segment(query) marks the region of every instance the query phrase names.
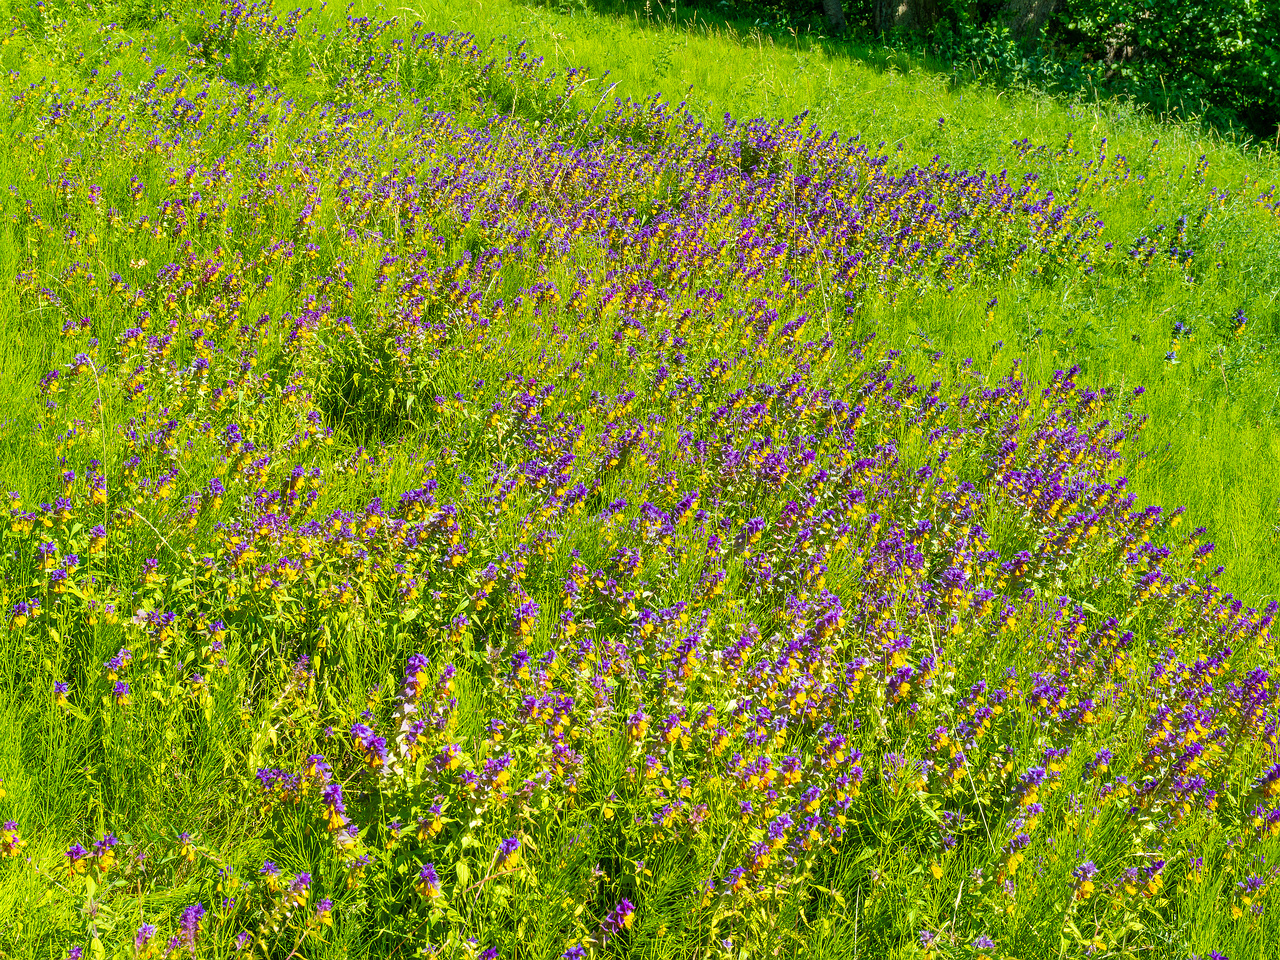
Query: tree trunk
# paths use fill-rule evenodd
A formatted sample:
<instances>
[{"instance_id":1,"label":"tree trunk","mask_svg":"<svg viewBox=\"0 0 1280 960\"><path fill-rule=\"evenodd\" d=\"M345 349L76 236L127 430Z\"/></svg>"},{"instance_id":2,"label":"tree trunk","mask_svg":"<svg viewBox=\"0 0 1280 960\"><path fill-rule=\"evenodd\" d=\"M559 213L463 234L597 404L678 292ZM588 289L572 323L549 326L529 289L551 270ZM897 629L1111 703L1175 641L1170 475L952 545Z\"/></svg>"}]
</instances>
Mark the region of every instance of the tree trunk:
<instances>
[{"instance_id":1,"label":"tree trunk","mask_svg":"<svg viewBox=\"0 0 1280 960\"><path fill-rule=\"evenodd\" d=\"M923 31L935 26L939 16L936 0L874 0L873 19L873 29L879 33L886 33L896 29L908 31Z\"/></svg>"},{"instance_id":2,"label":"tree trunk","mask_svg":"<svg viewBox=\"0 0 1280 960\"><path fill-rule=\"evenodd\" d=\"M898 5L898 0L875 0L873 14L873 28L876 33L881 34L889 31L896 25L895 21Z\"/></svg>"},{"instance_id":3,"label":"tree trunk","mask_svg":"<svg viewBox=\"0 0 1280 960\"><path fill-rule=\"evenodd\" d=\"M999 21L1009 28L1012 35L1019 39L1027 39L1037 36L1042 28L1048 23L1050 17L1058 5L1058 0L1006 0L998 16Z\"/></svg>"},{"instance_id":4,"label":"tree trunk","mask_svg":"<svg viewBox=\"0 0 1280 960\"><path fill-rule=\"evenodd\" d=\"M837 36L843 35L848 27L843 9L842 0L823 0L823 10L827 28L830 33Z\"/></svg>"}]
</instances>

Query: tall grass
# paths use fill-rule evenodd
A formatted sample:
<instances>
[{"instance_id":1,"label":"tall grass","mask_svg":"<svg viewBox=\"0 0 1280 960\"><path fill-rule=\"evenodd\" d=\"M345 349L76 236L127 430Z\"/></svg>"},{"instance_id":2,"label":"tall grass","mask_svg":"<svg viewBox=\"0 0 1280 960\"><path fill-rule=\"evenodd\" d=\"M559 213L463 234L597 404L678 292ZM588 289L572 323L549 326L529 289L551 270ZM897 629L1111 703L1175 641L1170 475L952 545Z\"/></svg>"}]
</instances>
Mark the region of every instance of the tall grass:
<instances>
[{"instance_id":1,"label":"tall grass","mask_svg":"<svg viewBox=\"0 0 1280 960\"><path fill-rule=\"evenodd\" d=\"M1144 384L1152 423L1143 449L1151 458L1134 479L1148 502L1186 504L1194 519L1219 532L1227 584L1255 598L1280 596L1280 494L1275 425L1280 405L1274 361L1280 326L1280 235L1274 215L1248 204L1280 180L1280 163L1267 144L1240 144L1196 123L1161 123L1127 101L1051 98L1033 91L955 84L949 74L903 52L796 37L788 44L762 32L694 17L608 17L592 12L558 13L539 5L498 2L415 7L434 21L474 32L482 40L516 39L556 68L585 67L621 96L644 98L656 91L714 126L725 114L787 118L804 114L819 127L885 143L901 163L926 162L935 155L962 168L1035 172L1043 185L1063 195L1079 189L1107 226L1107 239L1124 246L1161 224L1172 230L1179 216L1200 217L1213 190L1231 190L1239 199L1213 216L1192 242L1208 271L1153 273L1136 282L1133 273L1118 270L1103 282L1023 283L990 289L1001 303L988 324L983 291L953 303L897 303L892 316L877 316L876 334L904 350L931 342L956 353L985 359L996 341L1026 360L1037 379L1068 363L1080 363L1091 383ZM1225 330L1241 306L1250 318L1250 339L1219 354L1223 341L1208 329ZM1117 183L1114 174L1096 172L1099 158L1127 158L1140 182ZM1177 322L1189 325L1194 339L1179 337L1178 364L1165 361ZM1026 154L1018 144L1025 140L1042 149Z\"/></svg>"},{"instance_id":2,"label":"tall grass","mask_svg":"<svg viewBox=\"0 0 1280 960\"><path fill-rule=\"evenodd\" d=\"M444 956L785 956L1268 956L1272 950L1277 771L1271 615L1280 575L1276 360L1280 250L1275 158L1113 105L956 85L897 54L862 59L797 37L791 46L705 24L644 22L488 1L290 15L288 7L15 5L1 58L10 80L0 173L0 375L6 391L0 482L12 492L0 590L0 814L0 948L15 956L107 955ZM780 123L803 112L817 129L860 136L865 149ZM889 238L909 208L925 250Z\"/></svg>"}]
</instances>

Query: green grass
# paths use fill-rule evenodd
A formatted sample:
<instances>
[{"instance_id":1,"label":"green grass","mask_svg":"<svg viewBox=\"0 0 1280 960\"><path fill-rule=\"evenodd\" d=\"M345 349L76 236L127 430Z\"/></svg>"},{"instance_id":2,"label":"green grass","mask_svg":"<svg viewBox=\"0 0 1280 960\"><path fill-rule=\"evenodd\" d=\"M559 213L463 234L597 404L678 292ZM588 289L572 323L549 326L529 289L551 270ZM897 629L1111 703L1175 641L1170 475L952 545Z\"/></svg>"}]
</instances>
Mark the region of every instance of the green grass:
<instances>
[{"instance_id":1,"label":"green grass","mask_svg":"<svg viewBox=\"0 0 1280 960\"><path fill-rule=\"evenodd\" d=\"M1206 526L1223 588L1257 608L1280 594L1280 306L1280 208L1256 202L1280 177L1274 153L1149 119L1129 107L956 85L899 53L738 34L710 23L652 23L490 0L355 12L403 19L370 37L337 36L340 12L319 15L326 38L245 22L217 60L187 56L211 21L185 5L152 22L143 8L11 7L0 180L0 338L0 483L40 517L4 533L3 607L40 595L41 616L0 626L0 820L16 820L27 846L0 864L0 952L61 958L73 944L124 957L144 920L172 937L188 904L208 904L199 951L231 957L240 928L257 931L256 956L402 956L429 943L462 957L474 931L510 956L558 956L575 941L603 956L925 956L920 930L938 934L932 956L983 956L974 939L990 932L1003 956L1269 956L1280 937L1272 907L1253 914L1235 887L1278 855L1273 837L1253 827L1254 782L1273 760L1267 714L1249 729L1230 685L1275 662L1266 627L1237 617L1205 581L1182 529L1107 519L1062 569L988 580L1019 603L1020 626L1000 626L976 599L939 614L912 585L973 556L951 557L956 482L977 483L993 549L1048 554L1054 527L1032 497L1002 490L989 442L1004 425L1026 458L1046 421L1105 434L1148 420L1111 467L1101 438L1073 477L1128 477L1139 504L1186 505L1185 527ZM559 264L513 254L501 268L477 267L471 309L453 277L422 282L437 328L409 325L398 284L504 242L537 217L463 226L450 198L343 206L340 195L365 173L402 178L471 149L458 129L503 117L539 125L485 150L531 182L468 187L495 200L521 190L569 205L581 187L539 178L536 150L598 136L603 163L625 164L677 142L676 129L612 101L660 95L718 131L724 118L793 118L885 147L893 171L932 162L1024 177L1096 214L1106 229L1070 253L1029 254L1018 271L977 266L966 280L870 287L842 302L820 272L790 301L779 269L744 281L726 255L701 267L733 311L758 296L814 319L793 337L725 312L697 315L674 345L697 286L638 308L643 334L604 302L608 271L633 264L576 235ZM813 627L824 586L857 621L832 636L830 657L871 656L869 685L824 708L863 754L868 777L842 843L817 848L738 895L699 886L742 862L762 822L738 814L739 790L703 746L629 745L629 714L715 707L726 724L755 681L715 665L751 622L760 628L756 658ZM424 765L394 784L365 773L348 730L365 709L390 741L405 657L427 654L426 687L452 662L458 703L430 748L461 747L469 772L511 747L515 782L551 771L551 742L522 700L554 689L576 697L581 786L532 786L516 799L480 798ZM853 546L791 547L783 514L805 492L843 502L804 466L777 484L681 459L674 424L715 445L810 443L834 474L892 441L903 463L878 467L885 526L931 518L945 534L910 536L932 565L899 581L869 565L860 549L887 532L847 504ZM1161 698L1210 710L1234 731L1203 767L1219 789L1218 805L1180 812L1166 797L1134 816L1085 767L1103 746L1136 778ZM254 497L315 489L317 501L294 521L398 498L427 484L460 511L415 549L365 534L256 534ZM972 683L1017 688L963 782L917 784L883 771L893 750L933 756L929 731L963 722ZM751 386L791 378L870 409L847 447L820 414L753 393L769 410L725 441L716 408ZM317 751L339 770L360 841L347 851L324 826L317 788L294 799L258 789L258 767L298 770ZM702 593L711 528L683 526L666 540L626 531L645 498L666 510L696 486L725 532L724 594ZM1019 874L1000 851L1028 794L1016 778L1056 744L1071 747ZM547 466L571 451L590 493L581 510L553 507L536 477L488 501L523 459ZM938 693L916 700L884 693L897 663L883 635L890 615L918 642L909 663L939 658ZM705 827L648 828L676 788L629 773L648 749L709 808ZM179 143L147 144L179 96L142 91L162 63L212 115ZM222 166L234 190L205 179L214 224L179 234L137 226ZM574 657L559 616L573 609L596 659L556 669L541 688L508 668L519 648ZM1097 728L1039 712L1028 678L1061 670L1073 698L1107 701ZM432 31L469 30L489 52L410 57L390 46L416 17ZM369 56L455 118L425 147L407 92L356 69ZM678 192L669 182L619 176L608 209L658 215ZM639 593L569 603L570 549ZM1016 360L1028 383L1025 417L984 398L980 428L956 398L999 385ZM651 668L692 630L713 650L674 693ZM120 863L71 877L63 851L112 830L122 838ZM35 550L47 538L84 559L78 594L55 592ZM762 555L794 579L793 595L755 582L743 523L768 517ZM1137 543L1173 549L1163 596L1140 595L1140 566L1120 558ZM1128 248L1163 224L1162 251L1184 215L1189 262L1134 261ZM1217 655L1224 663L1209 694L1156 669L1166 648L1188 664ZM314 877L311 900L292 906L257 873L263 859ZM439 789L449 824L431 841L390 837L385 823L425 816ZM129 704L117 703L103 665L125 645L134 651ZM973 432L945 470L921 437L934 427ZM638 906L632 932L600 944L599 923L623 896ZM652 640L637 641L637 607L665 610L682 601L703 624L666 615ZM207 329L214 376L236 381L222 397L188 371ZM814 755L818 725L799 719L771 752ZM1080 367L1065 413L1038 398L1055 371ZM537 75L585 66L591 79L564 102ZM84 350L94 365L48 395L39 378ZM1163 883L1124 893L1123 870L1167 859ZM1096 860L1106 896L1075 897L1074 865ZM440 867L445 898L420 897L411 883L428 856ZM1063 624L1079 612L1096 661L1073 660ZM544 66L482 72L519 40ZM910 374L952 406L932 415L911 405ZM76 469L71 517L36 507L60 496L62 469ZM861 392L890 350L901 350L892 387ZM526 419L511 412L533 382L558 386ZM524 840L524 863L506 872L493 857L500 839ZM120 339L133 324L174 339L170 352ZM616 424L653 432L610 463ZM572 307L528 289L546 279L584 294ZM966 813L954 851L942 846L942 811ZM1016 215L990 229L1010 249L1030 228ZM265 81L283 92L256 100L221 79ZM1123 654L1101 620L1111 614L1138 638ZM146 292L151 318L112 285L111 274ZM341 125L319 107L336 103L371 112ZM300 575L260 566L317 552ZM222 441L233 421L258 445L253 453ZM224 118L261 113L272 140ZM105 476L107 503L88 499L85 474ZM332 929L312 913L321 896L338 903ZM265 251L281 239L315 251L271 258ZM526 634L518 608L531 597L542 609ZM624 497L625 523L600 520L605 505ZM105 551L89 547L95 522L111 526ZM167 611L177 618L165 629L134 615ZM72 683L68 706L49 696L56 679ZM491 600L483 592L490 561L502 569ZM380 545L367 564L350 552L363 540ZM486 732L489 716L508 722L507 741ZM149 433L173 418L172 448ZM828 566L820 586L798 557ZM243 536L257 556L235 565ZM1094 406L1079 391L1111 388ZM322 476L292 481L295 463Z\"/></svg>"},{"instance_id":2,"label":"green grass","mask_svg":"<svg viewBox=\"0 0 1280 960\"><path fill-rule=\"evenodd\" d=\"M1078 189L1107 226L1105 238L1123 247L1161 223L1171 230L1179 215L1195 219L1208 204L1208 190L1230 190L1234 200L1194 236L1198 262L1191 281L1179 271L1110 272L1095 282L993 284L951 302L905 303L866 319L864 328L903 350L929 346L985 361L1000 341L1007 356L1023 356L1033 379L1078 362L1090 383L1145 385L1151 422L1142 445L1150 459L1132 475L1145 502L1186 505L1192 522L1207 525L1218 539L1228 587L1255 601L1280 596L1280 469L1280 382L1275 365L1280 334L1280 221L1249 203L1280 180L1280 163L1267 145L1240 145L1196 124L1163 124L1126 102L1055 99L1033 92L952 84L944 73L892 49L739 32L724 23L611 18L588 12L565 15L531 4L489 2L414 7L426 21L473 32L483 41L516 39L555 68L585 67L621 96L643 99L657 92L715 126L723 116L790 118L804 113L817 127L888 144L905 165L937 157L964 169L1035 171L1059 195ZM1127 158L1143 183L1083 182L1084 165L1102 156ZM1236 344L1222 336L1239 307L1250 317L1250 337ZM1190 325L1194 340L1182 338L1176 367L1165 362L1175 321ZM1023 140L1048 149L1022 158L1011 144ZM1001 300L993 322L984 323L988 296ZM1194 174L1201 157L1208 161L1203 180Z\"/></svg>"},{"instance_id":3,"label":"green grass","mask_svg":"<svg viewBox=\"0 0 1280 960\"><path fill-rule=\"evenodd\" d=\"M1191 236L1196 258L1190 281L1181 270L1155 270L1136 283L1133 271L1109 271L1097 282L997 285L936 306L899 302L893 314L865 327L903 350L931 343L951 353L986 359L997 341L1025 360L1034 378L1077 362L1093 384L1145 384L1152 423L1143 441L1150 460L1134 476L1146 502L1187 505L1192 519L1216 532L1229 588L1256 600L1280 596L1280 452L1275 439L1280 400L1275 364L1280 325L1280 218L1249 203L1280 180L1280 163L1265 145L1240 146L1194 124L1161 124L1127 103L1055 100L1033 92L956 85L903 52L795 38L789 44L698 18L649 22L495 0L487 3L424 3L401 11L369 6L362 15L417 17L431 29L473 32L480 44L517 42L557 71L579 66L598 79L602 95L642 100L658 93L715 127L724 116L790 118L804 113L816 126L888 144L902 163L925 162L935 155L962 169L1033 171L1059 195L1078 190L1106 224L1105 238L1122 248L1160 224L1171 230L1179 215L1197 219L1210 204L1210 190L1230 190L1231 200ZM1106 173L1085 179L1084 166L1101 158L1126 157L1141 183L1114 184ZM1179 343L1178 365L1166 364L1173 325L1181 320L1194 332ZM1226 334L1239 307L1250 319L1247 336L1234 343ZM30 350L6 342L6 364L21 364ZM160 50L178 51L181 47L173 29L160 32ZM1011 144L1024 139L1047 149L1021 158ZM987 293L1001 300L993 322L984 324ZM37 362L6 379L22 385ZM1208 162L1202 177L1194 174L1202 157Z\"/></svg>"}]
</instances>

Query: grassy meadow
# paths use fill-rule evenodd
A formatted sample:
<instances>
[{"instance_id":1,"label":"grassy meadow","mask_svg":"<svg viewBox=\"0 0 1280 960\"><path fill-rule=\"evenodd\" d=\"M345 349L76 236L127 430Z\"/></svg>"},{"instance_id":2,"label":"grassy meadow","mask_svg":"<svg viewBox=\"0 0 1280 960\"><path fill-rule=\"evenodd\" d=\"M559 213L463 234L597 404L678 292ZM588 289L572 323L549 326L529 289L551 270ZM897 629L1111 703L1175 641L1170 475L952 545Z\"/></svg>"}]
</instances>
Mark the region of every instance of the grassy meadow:
<instances>
[{"instance_id":1,"label":"grassy meadow","mask_svg":"<svg viewBox=\"0 0 1280 960\"><path fill-rule=\"evenodd\" d=\"M1273 150L1144 116L1127 106L959 84L896 51L739 31L694 17L619 17L494 0L344 8L146 2L14 4L6 7L0 203L0 483L8 496L0 564L0 956L27 957L1076 957L1269 958L1279 945L1280 785L1273 622L1280 585L1280 165Z\"/></svg>"}]
</instances>

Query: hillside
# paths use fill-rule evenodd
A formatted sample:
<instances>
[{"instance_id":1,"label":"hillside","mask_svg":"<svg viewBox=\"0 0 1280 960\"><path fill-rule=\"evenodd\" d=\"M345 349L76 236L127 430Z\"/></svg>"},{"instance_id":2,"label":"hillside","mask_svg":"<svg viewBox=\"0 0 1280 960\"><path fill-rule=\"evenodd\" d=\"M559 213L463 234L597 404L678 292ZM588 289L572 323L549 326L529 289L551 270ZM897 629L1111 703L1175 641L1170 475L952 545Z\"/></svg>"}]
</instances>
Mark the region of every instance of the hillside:
<instances>
[{"instance_id":1,"label":"hillside","mask_svg":"<svg viewBox=\"0 0 1280 960\"><path fill-rule=\"evenodd\" d=\"M1270 956L1280 934L1269 902L1280 823L1272 623L1279 584L1280 173L1275 155L1111 105L951 84L898 54L738 36L710 25L649 23L494 2L341 12L250 6L13 7L7 34L0 375L8 393L0 480L9 494L0 636L0 949L14 956L785 956Z\"/></svg>"}]
</instances>

